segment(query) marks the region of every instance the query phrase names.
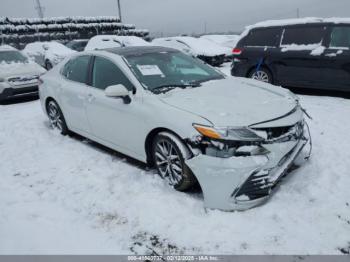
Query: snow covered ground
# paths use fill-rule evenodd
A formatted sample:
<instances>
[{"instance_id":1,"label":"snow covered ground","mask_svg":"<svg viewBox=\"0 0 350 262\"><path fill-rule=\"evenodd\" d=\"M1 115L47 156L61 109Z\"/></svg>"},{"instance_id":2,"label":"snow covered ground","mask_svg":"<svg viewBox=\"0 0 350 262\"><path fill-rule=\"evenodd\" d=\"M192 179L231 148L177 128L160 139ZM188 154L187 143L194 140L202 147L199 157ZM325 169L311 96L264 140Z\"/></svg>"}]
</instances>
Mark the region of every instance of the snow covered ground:
<instances>
[{"instance_id":1,"label":"snow covered ground","mask_svg":"<svg viewBox=\"0 0 350 262\"><path fill-rule=\"evenodd\" d=\"M136 162L79 137L63 137L50 128L38 101L0 106L0 254L142 254L154 252L161 254L337 254L349 252L350 246L350 141L349 137L350 123L350 100L329 97L301 96L301 101L314 120L309 121L313 137L314 150L311 160L301 168L295 171L284 181L267 204L245 212L225 212L202 209L202 195L198 192L186 193L176 192L170 188L151 170ZM222 71L229 72L227 65Z\"/></svg>"}]
</instances>

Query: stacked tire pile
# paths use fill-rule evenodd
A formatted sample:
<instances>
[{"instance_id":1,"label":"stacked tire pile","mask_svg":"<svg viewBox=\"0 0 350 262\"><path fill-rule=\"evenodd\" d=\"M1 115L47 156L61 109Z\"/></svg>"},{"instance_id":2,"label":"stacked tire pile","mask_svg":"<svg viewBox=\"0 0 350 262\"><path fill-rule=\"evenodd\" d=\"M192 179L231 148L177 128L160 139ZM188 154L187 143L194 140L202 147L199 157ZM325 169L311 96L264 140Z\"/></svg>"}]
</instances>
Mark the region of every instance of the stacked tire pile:
<instances>
[{"instance_id":1,"label":"stacked tire pile","mask_svg":"<svg viewBox=\"0 0 350 262\"><path fill-rule=\"evenodd\" d=\"M0 17L0 44L8 44L21 49L28 43L39 41L48 41L55 40L64 43L77 39L88 39L96 35L106 34L123 35L132 35L147 38L149 33L148 30L136 29L134 25L128 24L122 24L117 17L103 16L105 17L66 17L44 18L43 19L33 18L28 19L22 18L12 18Z\"/></svg>"}]
</instances>

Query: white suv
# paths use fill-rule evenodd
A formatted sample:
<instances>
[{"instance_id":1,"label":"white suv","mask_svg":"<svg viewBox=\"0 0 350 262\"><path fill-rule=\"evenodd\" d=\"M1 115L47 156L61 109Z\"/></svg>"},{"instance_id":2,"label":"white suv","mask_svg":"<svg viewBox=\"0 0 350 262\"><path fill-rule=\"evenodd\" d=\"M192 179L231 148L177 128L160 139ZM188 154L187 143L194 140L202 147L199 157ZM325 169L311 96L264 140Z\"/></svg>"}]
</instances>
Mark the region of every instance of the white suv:
<instances>
[{"instance_id":1,"label":"white suv","mask_svg":"<svg viewBox=\"0 0 350 262\"><path fill-rule=\"evenodd\" d=\"M67 59L43 77L40 89L40 97L43 109L48 116L53 126L58 128L63 135L72 131L143 162L155 167L161 176L166 179L175 189L183 191L189 188L198 181L203 191L205 206L225 210L246 209L258 205L268 198L272 189L288 171L309 140L309 136L303 116L303 112L296 96L288 90L252 80L227 77L201 61L174 49L162 47L126 47L84 52Z\"/></svg>"}]
</instances>

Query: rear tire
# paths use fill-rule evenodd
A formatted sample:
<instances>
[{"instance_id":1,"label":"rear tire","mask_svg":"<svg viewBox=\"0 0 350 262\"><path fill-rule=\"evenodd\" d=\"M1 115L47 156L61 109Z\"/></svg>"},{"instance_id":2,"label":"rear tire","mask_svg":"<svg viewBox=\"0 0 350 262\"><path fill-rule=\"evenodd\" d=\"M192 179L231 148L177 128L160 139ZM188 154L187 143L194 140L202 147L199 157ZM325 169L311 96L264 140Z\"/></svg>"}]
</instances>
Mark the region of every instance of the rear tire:
<instances>
[{"instance_id":1,"label":"rear tire","mask_svg":"<svg viewBox=\"0 0 350 262\"><path fill-rule=\"evenodd\" d=\"M191 154L187 148L179 138L171 133L167 132L160 132L155 138L152 145L152 155L154 163L159 175L164 179L168 181L169 185L173 186L176 190L181 191L185 191L194 185L197 181L191 171L185 163L185 160L190 158Z\"/></svg>"},{"instance_id":2,"label":"rear tire","mask_svg":"<svg viewBox=\"0 0 350 262\"><path fill-rule=\"evenodd\" d=\"M47 112L51 125L54 129L58 129L62 135L66 135L69 134L69 130L66 124L66 122L62 112L60 108L57 103L53 100L50 100L47 105Z\"/></svg>"},{"instance_id":3,"label":"rear tire","mask_svg":"<svg viewBox=\"0 0 350 262\"><path fill-rule=\"evenodd\" d=\"M249 78L254 79L258 81L259 81L272 84L273 82L273 78L271 72L267 69L263 67L262 66L259 70L253 69L250 72L248 76Z\"/></svg>"}]
</instances>

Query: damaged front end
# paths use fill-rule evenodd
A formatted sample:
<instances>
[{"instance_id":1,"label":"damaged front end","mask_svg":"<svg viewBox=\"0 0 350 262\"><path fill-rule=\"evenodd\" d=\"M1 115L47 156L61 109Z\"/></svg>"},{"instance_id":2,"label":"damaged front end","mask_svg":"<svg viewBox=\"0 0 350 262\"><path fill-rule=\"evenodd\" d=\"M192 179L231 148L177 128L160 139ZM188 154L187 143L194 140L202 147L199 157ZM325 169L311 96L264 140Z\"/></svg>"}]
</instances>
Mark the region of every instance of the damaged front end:
<instances>
[{"instance_id":1,"label":"damaged front end","mask_svg":"<svg viewBox=\"0 0 350 262\"><path fill-rule=\"evenodd\" d=\"M245 210L256 206L264 202L269 196L276 185L288 172L297 158L308 159L311 151L310 133L306 122L302 119L289 125L277 126L261 125L256 127L252 126L245 128L217 128L194 125L195 129L201 134L187 142L194 153L194 157L186 161L186 163L198 180L203 191L205 207L229 211L236 210ZM300 154L308 143L310 150ZM274 125L279 123L275 121Z\"/></svg>"}]
</instances>

